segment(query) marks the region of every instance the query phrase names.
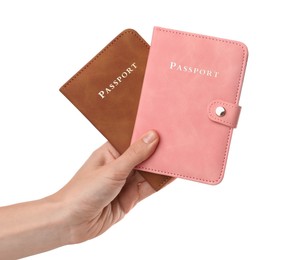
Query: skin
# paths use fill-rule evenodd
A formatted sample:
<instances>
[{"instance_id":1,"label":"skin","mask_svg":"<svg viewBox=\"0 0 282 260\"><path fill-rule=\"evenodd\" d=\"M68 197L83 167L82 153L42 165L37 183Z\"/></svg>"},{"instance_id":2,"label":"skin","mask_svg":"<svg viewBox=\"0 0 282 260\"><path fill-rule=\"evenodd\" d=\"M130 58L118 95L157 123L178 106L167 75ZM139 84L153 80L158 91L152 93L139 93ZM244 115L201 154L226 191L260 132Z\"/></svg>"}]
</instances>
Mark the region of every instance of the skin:
<instances>
[{"instance_id":1,"label":"skin","mask_svg":"<svg viewBox=\"0 0 282 260\"><path fill-rule=\"evenodd\" d=\"M0 208L0 259L17 259L51 250L61 246L78 243L97 237L123 218L138 202L155 192L142 176L132 170L134 167L152 155L158 145L159 137L155 131L149 131L129 147L126 152L121 155L112 147L110 143L106 143L95 151L73 177L61 190L47 197L37 200L6 206Z\"/></svg>"}]
</instances>

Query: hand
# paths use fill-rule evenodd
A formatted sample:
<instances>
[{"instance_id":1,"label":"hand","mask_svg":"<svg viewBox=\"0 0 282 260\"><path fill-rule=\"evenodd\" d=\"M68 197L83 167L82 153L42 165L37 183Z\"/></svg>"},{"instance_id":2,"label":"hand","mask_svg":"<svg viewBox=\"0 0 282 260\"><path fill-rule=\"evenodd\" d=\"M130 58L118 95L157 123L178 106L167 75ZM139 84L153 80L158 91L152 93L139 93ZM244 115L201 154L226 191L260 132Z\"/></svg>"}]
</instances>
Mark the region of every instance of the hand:
<instances>
[{"instance_id":1,"label":"hand","mask_svg":"<svg viewBox=\"0 0 282 260\"><path fill-rule=\"evenodd\" d=\"M131 170L138 164L145 160L153 153L157 146L159 139L157 135L154 131L150 131L144 136L130 147L124 154L120 155L109 142L105 144L93 153L73 178L64 188L54 195L54 198L62 203L63 207L68 211L69 221L71 232L70 243L78 243L92 238L98 236L118 221L122 219L138 202L155 192L152 187L148 184L140 174Z\"/></svg>"},{"instance_id":2,"label":"hand","mask_svg":"<svg viewBox=\"0 0 282 260\"><path fill-rule=\"evenodd\" d=\"M155 150L159 141L158 133L150 131L133 144L121 156L108 142L95 151L71 180L60 190L54 194L43 199L7 206L0 208L0 259L17 259L46 251L69 244L78 243L95 237L101 234L122 218L141 200L155 192L143 177L137 173L133 171L134 167L149 157Z\"/></svg>"}]
</instances>

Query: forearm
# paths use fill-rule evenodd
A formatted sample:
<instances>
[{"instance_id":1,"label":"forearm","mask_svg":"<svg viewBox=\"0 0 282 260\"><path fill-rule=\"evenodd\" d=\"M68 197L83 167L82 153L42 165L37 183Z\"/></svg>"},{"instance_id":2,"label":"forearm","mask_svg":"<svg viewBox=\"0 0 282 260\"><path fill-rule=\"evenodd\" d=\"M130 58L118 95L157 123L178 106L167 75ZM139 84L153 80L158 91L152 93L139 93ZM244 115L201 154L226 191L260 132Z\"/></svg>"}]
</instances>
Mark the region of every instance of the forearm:
<instances>
[{"instance_id":1,"label":"forearm","mask_svg":"<svg viewBox=\"0 0 282 260\"><path fill-rule=\"evenodd\" d=\"M50 250L64 245L68 243L68 225L63 221L66 217L62 208L58 203L49 198L44 199L22 203L0 208L0 259L16 259Z\"/></svg>"}]
</instances>

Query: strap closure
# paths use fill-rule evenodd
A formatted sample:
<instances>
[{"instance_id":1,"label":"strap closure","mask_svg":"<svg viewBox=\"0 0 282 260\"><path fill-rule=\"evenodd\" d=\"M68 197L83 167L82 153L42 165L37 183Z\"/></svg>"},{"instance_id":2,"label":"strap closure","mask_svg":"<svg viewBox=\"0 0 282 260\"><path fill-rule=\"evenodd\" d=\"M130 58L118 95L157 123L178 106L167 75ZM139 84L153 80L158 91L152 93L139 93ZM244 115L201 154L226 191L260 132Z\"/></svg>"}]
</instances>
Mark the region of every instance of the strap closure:
<instances>
[{"instance_id":1,"label":"strap closure","mask_svg":"<svg viewBox=\"0 0 282 260\"><path fill-rule=\"evenodd\" d=\"M241 107L235 104L234 104L220 100L214 100L209 104L208 109L208 117L213 121L224 125L232 128L236 128L237 126L238 121L241 109Z\"/></svg>"}]
</instances>

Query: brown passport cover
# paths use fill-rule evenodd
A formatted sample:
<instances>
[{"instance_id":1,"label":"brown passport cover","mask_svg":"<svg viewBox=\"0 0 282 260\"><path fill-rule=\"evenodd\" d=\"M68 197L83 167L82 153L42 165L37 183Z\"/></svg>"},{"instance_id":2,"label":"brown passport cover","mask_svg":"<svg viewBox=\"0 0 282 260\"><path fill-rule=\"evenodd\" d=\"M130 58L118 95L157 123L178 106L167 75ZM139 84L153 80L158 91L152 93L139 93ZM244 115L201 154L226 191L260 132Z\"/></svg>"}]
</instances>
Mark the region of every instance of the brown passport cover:
<instances>
[{"instance_id":1,"label":"brown passport cover","mask_svg":"<svg viewBox=\"0 0 282 260\"><path fill-rule=\"evenodd\" d=\"M124 152L130 144L136 116L150 46L147 43L134 29L126 29L117 36L91 60L60 88L61 92L96 128L120 153ZM168 183L171 177L151 173L147 172L139 171L155 190L159 190Z\"/></svg>"}]
</instances>

